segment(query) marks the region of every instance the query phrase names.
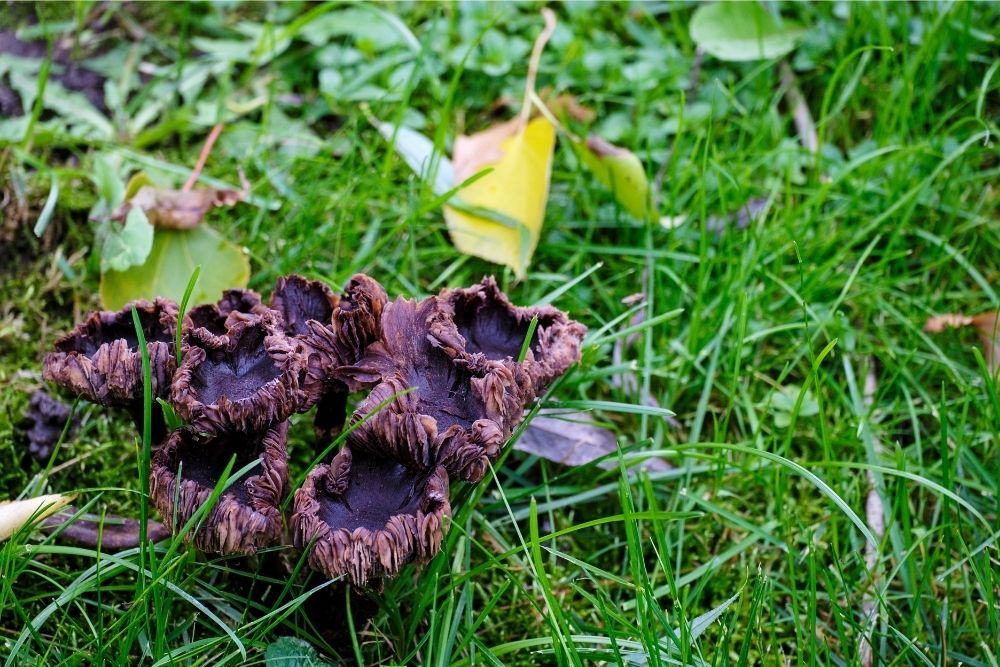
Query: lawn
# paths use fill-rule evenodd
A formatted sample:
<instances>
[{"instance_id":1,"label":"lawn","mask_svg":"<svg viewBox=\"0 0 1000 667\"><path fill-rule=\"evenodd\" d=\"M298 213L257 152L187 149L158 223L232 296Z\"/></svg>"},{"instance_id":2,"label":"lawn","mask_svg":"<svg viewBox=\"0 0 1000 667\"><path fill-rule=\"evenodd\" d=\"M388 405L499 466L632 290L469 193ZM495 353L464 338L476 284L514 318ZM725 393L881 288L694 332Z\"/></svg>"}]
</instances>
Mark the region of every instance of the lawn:
<instances>
[{"instance_id":1,"label":"lawn","mask_svg":"<svg viewBox=\"0 0 1000 667\"><path fill-rule=\"evenodd\" d=\"M77 427L48 460L31 457L20 424L32 392L42 387L42 359L58 336L100 304L108 221L95 214L109 200L100 183L124 185L139 171L164 187L181 188L214 126L222 129L207 155L200 184L249 189L244 201L208 211L206 223L248 254L250 287L267 294L278 276L296 272L340 288L357 271L376 277L390 294L419 298L493 275L517 305L552 303L589 328L581 360L540 399L537 410L586 413L618 446L601 460L573 467L508 447L481 484L452 483L453 518L438 555L378 587L358 589L311 572L295 549L276 546L253 558L202 554L178 538L119 552L78 547L26 528L0 545L0 656L7 665L144 664L696 664L993 665L1000 650L1000 336L986 326L924 331L928 318L947 313L986 317L1000 309L999 3L766 3L762 9L801 29L785 55L736 61L692 40L693 3L570 3L553 7L558 23L537 68L537 91L548 100L569 94L583 110L562 115L538 246L524 274L457 250L446 228L440 192L413 172L375 123L417 130L450 155L456 136L479 131L518 114L541 17L537 4L75 3L4 6L0 24L0 499L70 492L88 513L157 517L143 496L144 443L122 414L80 402ZM638 217L588 169L569 137L591 133L628 150L640 160L652 198ZM289 437L291 478L303 475L327 442L316 443L308 416L295 415ZM70 86L70 59L89 71ZM205 281L222 270L212 262L201 266ZM145 281L142 267L130 268L127 281Z\"/></svg>"}]
</instances>

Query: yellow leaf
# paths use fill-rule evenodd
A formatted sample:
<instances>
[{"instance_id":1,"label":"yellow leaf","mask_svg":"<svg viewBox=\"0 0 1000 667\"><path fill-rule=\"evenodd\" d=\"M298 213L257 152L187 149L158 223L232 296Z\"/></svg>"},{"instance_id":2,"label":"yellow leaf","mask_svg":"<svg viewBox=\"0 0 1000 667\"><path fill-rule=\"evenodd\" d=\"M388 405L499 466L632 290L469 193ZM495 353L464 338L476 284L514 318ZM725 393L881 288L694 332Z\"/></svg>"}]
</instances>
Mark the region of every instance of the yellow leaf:
<instances>
[{"instance_id":1,"label":"yellow leaf","mask_svg":"<svg viewBox=\"0 0 1000 667\"><path fill-rule=\"evenodd\" d=\"M611 144L592 134L584 143L574 142L582 161L594 174L599 181L609 188L617 201L632 215L640 220L645 220L649 211L649 186L645 171L641 162L635 154L627 150Z\"/></svg>"},{"instance_id":2,"label":"yellow leaf","mask_svg":"<svg viewBox=\"0 0 1000 667\"><path fill-rule=\"evenodd\" d=\"M66 496L59 494L51 494L23 500L4 502L0 503L0 541L5 540L30 521L38 521L56 512L72 500L72 496Z\"/></svg>"},{"instance_id":3,"label":"yellow leaf","mask_svg":"<svg viewBox=\"0 0 1000 667\"><path fill-rule=\"evenodd\" d=\"M556 129L545 117L538 117L528 123L524 130L502 140L500 144L500 159L491 165L494 169L460 191L455 200L445 208L445 217L453 243L462 252L511 267L519 278L523 278L537 244L543 222L549 187Z\"/></svg>"}]
</instances>

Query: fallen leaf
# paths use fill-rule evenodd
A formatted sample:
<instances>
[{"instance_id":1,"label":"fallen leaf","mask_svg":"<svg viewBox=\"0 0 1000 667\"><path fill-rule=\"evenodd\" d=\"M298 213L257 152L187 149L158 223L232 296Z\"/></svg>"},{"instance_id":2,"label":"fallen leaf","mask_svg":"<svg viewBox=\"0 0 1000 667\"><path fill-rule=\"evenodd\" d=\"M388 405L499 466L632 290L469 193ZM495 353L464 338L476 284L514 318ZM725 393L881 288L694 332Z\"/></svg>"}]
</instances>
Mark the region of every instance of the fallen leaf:
<instances>
[{"instance_id":1,"label":"fallen leaf","mask_svg":"<svg viewBox=\"0 0 1000 667\"><path fill-rule=\"evenodd\" d=\"M542 416L534 417L513 446L515 450L539 456L551 461L573 467L586 465L595 460L617 451L617 439L613 433L596 425L590 416L584 413L563 414L558 418ZM670 466L663 459L651 458L643 461L640 467L652 472L668 470ZM597 465L605 470L618 468L618 460L606 460Z\"/></svg>"},{"instance_id":2,"label":"fallen leaf","mask_svg":"<svg viewBox=\"0 0 1000 667\"><path fill-rule=\"evenodd\" d=\"M102 228L101 259L101 271L123 271L143 263L148 258L154 239L154 230L141 208L134 208L125 214L123 224L111 223Z\"/></svg>"},{"instance_id":3,"label":"fallen leaf","mask_svg":"<svg viewBox=\"0 0 1000 667\"><path fill-rule=\"evenodd\" d=\"M524 130L500 141L498 149L482 143L483 151L492 156L496 149L501 157L494 163L486 163L494 169L461 190L451 205L445 207L445 217L453 243L462 252L511 267L519 278L523 278L539 239L548 195L555 138L555 128L545 117L538 117L528 123ZM460 162L456 141L455 177L458 181L471 163L479 166L475 160ZM493 136L498 138L504 134L498 130Z\"/></svg>"},{"instance_id":4,"label":"fallen leaf","mask_svg":"<svg viewBox=\"0 0 1000 667\"><path fill-rule=\"evenodd\" d=\"M6 540L23 526L30 522L37 522L54 513L70 502L74 497L58 494L50 494L24 500L0 502L0 541Z\"/></svg>"},{"instance_id":5,"label":"fallen leaf","mask_svg":"<svg viewBox=\"0 0 1000 667\"><path fill-rule=\"evenodd\" d=\"M453 160L456 184L462 183L475 174L480 175L460 191L445 208L444 213L453 244L461 251L512 268L519 279L524 277L540 235L549 189L556 128L544 115L529 121L541 54L556 28L556 16L550 8L543 8L541 12L546 24L532 47L521 110L517 117L473 136L456 138ZM484 174L479 172L488 167L492 169Z\"/></svg>"},{"instance_id":6,"label":"fallen leaf","mask_svg":"<svg viewBox=\"0 0 1000 667\"><path fill-rule=\"evenodd\" d=\"M706 221L706 229L711 232L715 232L720 237L730 224L734 224L736 229L746 229L752 222L762 218L768 209L769 199L762 197L750 199L736 211L723 215L711 214Z\"/></svg>"},{"instance_id":7,"label":"fallen leaf","mask_svg":"<svg viewBox=\"0 0 1000 667\"><path fill-rule=\"evenodd\" d=\"M1000 311L993 311L974 316L967 316L959 314L945 314L929 318L924 327L924 331L930 333L939 333L949 328L961 328L971 326L977 330L983 349L983 356L989 371L995 375L1000 373Z\"/></svg>"},{"instance_id":8,"label":"fallen leaf","mask_svg":"<svg viewBox=\"0 0 1000 667\"><path fill-rule=\"evenodd\" d=\"M435 147L433 141L419 132L404 126L395 126L370 118L372 122L385 139L391 143L397 152L417 175L426 181L435 156ZM441 195L455 187L456 182L453 164L446 156L438 154L435 177L431 186L435 195Z\"/></svg>"},{"instance_id":9,"label":"fallen leaf","mask_svg":"<svg viewBox=\"0 0 1000 667\"><path fill-rule=\"evenodd\" d=\"M507 121L494 125L483 131L470 135L458 135L455 139L452 163L454 168L454 184L459 184L483 169L500 161L504 156L502 145L504 141L514 136L518 130L520 119L516 117Z\"/></svg>"},{"instance_id":10,"label":"fallen leaf","mask_svg":"<svg viewBox=\"0 0 1000 667\"><path fill-rule=\"evenodd\" d=\"M104 552L117 552L138 547L140 543L140 533L139 520L132 518L126 518L111 514L101 516L79 515L74 507L68 506L65 510L44 520L41 527L48 534L59 530L58 541L95 549L100 547ZM168 538L172 533L163 524L153 520L148 520L146 536L149 541L158 542Z\"/></svg>"},{"instance_id":11,"label":"fallen leaf","mask_svg":"<svg viewBox=\"0 0 1000 667\"><path fill-rule=\"evenodd\" d=\"M224 238L208 225L203 224L189 230L156 229L151 251L143 264L124 272L109 271L101 275L100 296L105 308L115 311L134 299L151 299L161 296L180 302L195 267L200 265L208 269L202 272L189 301L193 305L214 301L227 289L246 286L250 273L249 263L242 249Z\"/></svg>"},{"instance_id":12,"label":"fallen leaf","mask_svg":"<svg viewBox=\"0 0 1000 667\"><path fill-rule=\"evenodd\" d=\"M112 219L117 220L125 219L134 210L138 209L144 212L150 224L159 229L176 229L181 230L192 229L200 225L209 210L216 207L235 205L246 197L247 190L205 188L189 191L164 189L146 185L141 187L133 197L115 210Z\"/></svg>"},{"instance_id":13,"label":"fallen leaf","mask_svg":"<svg viewBox=\"0 0 1000 667\"><path fill-rule=\"evenodd\" d=\"M67 429L67 437L73 434L78 425L78 416L74 415L73 421L66 427L72 412L71 407L51 395L43 388L32 393L29 402L29 406L18 425L27 441L29 454L37 461L45 462L49 459L64 430Z\"/></svg>"},{"instance_id":14,"label":"fallen leaf","mask_svg":"<svg viewBox=\"0 0 1000 667\"><path fill-rule=\"evenodd\" d=\"M597 113L592 109L583 105L572 94L566 93L562 93L553 97L550 88L547 87L540 92L539 96L550 110L557 116L566 116L580 122L589 124L594 122L597 118Z\"/></svg>"},{"instance_id":15,"label":"fallen leaf","mask_svg":"<svg viewBox=\"0 0 1000 667\"><path fill-rule=\"evenodd\" d=\"M640 220L645 220L650 209L649 194L649 185L643 165L636 155L625 149L614 145L595 135L590 135L585 142L573 142L583 163L591 170L599 181L610 189L616 200L632 215Z\"/></svg>"},{"instance_id":16,"label":"fallen leaf","mask_svg":"<svg viewBox=\"0 0 1000 667\"><path fill-rule=\"evenodd\" d=\"M315 648L307 642L296 637L284 636L277 639L267 646L265 651L264 660L265 667L325 667L331 664L321 658Z\"/></svg>"},{"instance_id":17,"label":"fallen leaf","mask_svg":"<svg viewBox=\"0 0 1000 667\"><path fill-rule=\"evenodd\" d=\"M804 27L790 20L779 21L756 2L722 2L700 5L693 14L689 27L692 40L707 53L721 60L732 61L746 61L778 58L790 52L805 33Z\"/></svg>"}]
</instances>

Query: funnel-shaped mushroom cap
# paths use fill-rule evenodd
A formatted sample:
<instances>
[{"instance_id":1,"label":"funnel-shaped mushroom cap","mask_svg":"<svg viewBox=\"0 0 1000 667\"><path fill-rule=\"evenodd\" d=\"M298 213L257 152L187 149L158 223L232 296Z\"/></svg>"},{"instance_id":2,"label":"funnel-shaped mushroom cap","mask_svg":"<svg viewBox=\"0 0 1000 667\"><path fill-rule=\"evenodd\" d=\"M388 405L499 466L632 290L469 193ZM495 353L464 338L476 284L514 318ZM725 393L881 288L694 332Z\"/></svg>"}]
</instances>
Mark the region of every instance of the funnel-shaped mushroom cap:
<instances>
[{"instance_id":1,"label":"funnel-shaped mushroom cap","mask_svg":"<svg viewBox=\"0 0 1000 667\"><path fill-rule=\"evenodd\" d=\"M339 297L324 283L293 274L278 278L270 300L270 307L282 316L286 333L290 336L301 336L308 332L307 321L314 320L325 325L330 323L333 313L339 302Z\"/></svg>"},{"instance_id":2,"label":"funnel-shaped mushroom cap","mask_svg":"<svg viewBox=\"0 0 1000 667\"><path fill-rule=\"evenodd\" d=\"M475 366L454 348L443 346L431 331L444 329L451 322L440 309L438 299L433 296L418 303L400 298L388 305L383 314L381 342L370 347L362 366L377 370L384 377L355 412L354 421L359 422L350 441L359 448L374 452L379 447L388 447L397 460L424 469L442 464L452 476L477 482L485 473L489 462L496 459L512 425L519 419L531 388L530 378L524 373L516 377L511 364L479 358ZM457 339L453 324L445 338Z\"/></svg>"},{"instance_id":3,"label":"funnel-shaped mushroom cap","mask_svg":"<svg viewBox=\"0 0 1000 667\"><path fill-rule=\"evenodd\" d=\"M330 463L318 466L308 476L302 487L296 492L291 526L296 546L309 549L308 562L315 569L332 578L347 574L353 584L362 586L372 579L395 576L405 564L415 561L425 561L437 553L441 543L443 522L451 511L448 499L448 478L444 469L439 467L429 471L416 471L386 458L352 450L345 446Z\"/></svg>"},{"instance_id":4,"label":"funnel-shaped mushroom cap","mask_svg":"<svg viewBox=\"0 0 1000 667\"><path fill-rule=\"evenodd\" d=\"M453 339L447 326L434 327L434 334L443 346L454 348L476 366L484 359L498 361L514 361L518 359L533 318L539 319L524 359L523 367L532 378L535 392L539 392L550 381L563 373L580 358L580 346L587 329L583 325L568 319L565 313L551 306L519 307L512 305L492 276L484 279L480 284L468 288L444 290L440 296L442 310L446 316L445 321L451 320L460 339Z\"/></svg>"},{"instance_id":5,"label":"funnel-shaped mushroom cap","mask_svg":"<svg viewBox=\"0 0 1000 667\"><path fill-rule=\"evenodd\" d=\"M150 474L150 495L167 525L179 530L210 497L231 458L236 457L230 472L232 476L256 459L260 463L234 482L218 499L191 538L199 550L225 554L250 554L280 540L282 528L281 505L288 485L286 440L287 422L283 422L259 434L221 434L206 440L197 439L188 429L178 429L170 433L153 459Z\"/></svg>"},{"instance_id":6,"label":"funnel-shaped mushroom cap","mask_svg":"<svg viewBox=\"0 0 1000 667\"><path fill-rule=\"evenodd\" d=\"M153 302L137 301L116 312L105 311L92 313L69 333L55 341L55 351L46 355L44 362L44 376L79 396L101 405L133 408L143 400L143 381L142 358L131 312L132 305L137 310L149 354L153 395L163 397L168 393L175 366L174 343L178 310L175 302L158 298Z\"/></svg>"},{"instance_id":7,"label":"funnel-shaped mushroom cap","mask_svg":"<svg viewBox=\"0 0 1000 667\"><path fill-rule=\"evenodd\" d=\"M349 390L356 390L368 387L378 381L378 376L356 367L370 345L378 340L381 329L381 318L387 299L384 288L376 281L361 273L352 277L332 314L328 324L315 320L307 322L308 330L302 337L307 358L305 375L301 384L307 401L306 407L318 401L331 386Z\"/></svg>"},{"instance_id":8,"label":"funnel-shaped mushroom cap","mask_svg":"<svg viewBox=\"0 0 1000 667\"><path fill-rule=\"evenodd\" d=\"M261 314L266 308L261 302L260 296L257 292L246 289L230 289L223 292L222 298L215 304L204 304L191 309L186 315L186 319L190 319L191 328L204 328L214 335L218 336L226 334L228 318L234 313L245 314Z\"/></svg>"},{"instance_id":9,"label":"funnel-shaped mushroom cap","mask_svg":"<svg viewBox=\"0 0 1000 667\"><path fill-rule=\"evenodd\" d=\"M283 421L295 411L300 400L298 383L302 365L302 356L293 341L282 333L278 317L269 311L259 315L246 315L232 321L226 335L214 336L203 329L190 331L184 346L182 363L175 374L171 395L173 405L178 414L197 430L212 433L229 431L260 432Z\"/></svg>"}]
</instances>

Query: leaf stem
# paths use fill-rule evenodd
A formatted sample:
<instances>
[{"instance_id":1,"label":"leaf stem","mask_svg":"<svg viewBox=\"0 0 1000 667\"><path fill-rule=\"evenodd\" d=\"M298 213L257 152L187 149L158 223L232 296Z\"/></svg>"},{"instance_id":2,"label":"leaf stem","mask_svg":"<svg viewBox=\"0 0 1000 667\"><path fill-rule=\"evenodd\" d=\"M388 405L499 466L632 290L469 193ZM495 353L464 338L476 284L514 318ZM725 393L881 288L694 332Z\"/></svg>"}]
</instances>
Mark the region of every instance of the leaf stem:
<instances>
[{"instance_id":1,"label":"leaf stem","mask_svg":"<svg viewBox=\"0 0 1000 667\"><path fill-rule=\"evenodd\" d=\"M554 12L547 7L540 10L545 21L545 26L535 42L531 53L526 81L524 98L518 118L518 124L519 132L523 132L529 119L532 104L531 94L534 90L542 51L554 32L557 22Z\"/></svg>"}]
</instances>

